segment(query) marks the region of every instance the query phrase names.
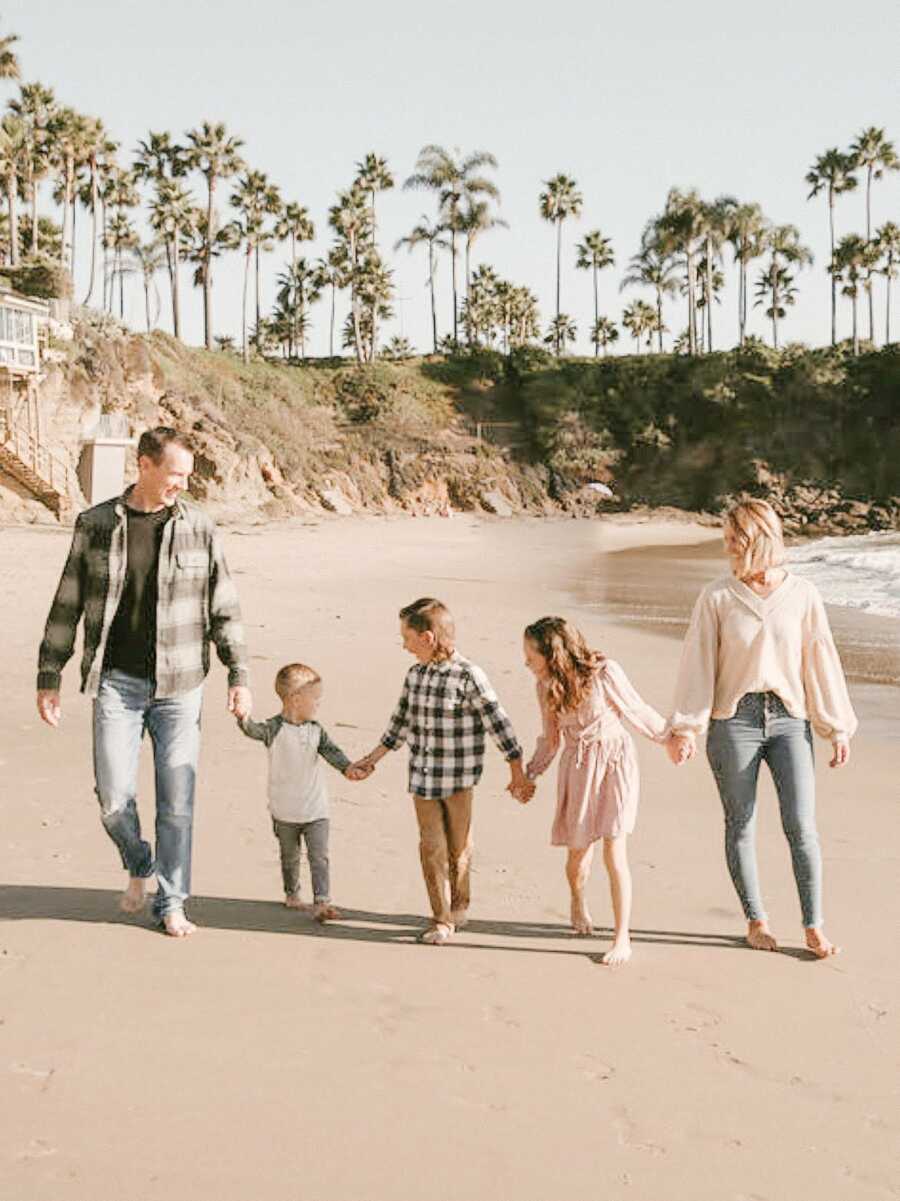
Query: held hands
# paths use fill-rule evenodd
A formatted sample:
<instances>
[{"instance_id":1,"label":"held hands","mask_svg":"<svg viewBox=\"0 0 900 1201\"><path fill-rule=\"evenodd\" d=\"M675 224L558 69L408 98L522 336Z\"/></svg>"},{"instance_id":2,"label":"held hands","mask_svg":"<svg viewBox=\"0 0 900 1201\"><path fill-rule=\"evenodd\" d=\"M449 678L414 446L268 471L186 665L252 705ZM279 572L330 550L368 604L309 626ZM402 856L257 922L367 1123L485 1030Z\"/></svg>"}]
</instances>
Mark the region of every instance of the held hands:
<instances>
[{"instance_id":1,"label":"held hands","mask_svg":"<svg viewBox=\"0 0 900 1201\"><path fill-rule=\"evenodd\" d=\"M369 777L374 772L374 765L363 760L348 766L343 773L346 778L354 782L359 782Z\"/></svg>"},{"instance_id":2,"label":"held hands","mask_svg":"<svg viewBox=\"0 0 900 1201\"><path fill-rule=\"evenodd\" d=\"M696 742L692 734L680 734L671 732L663 745L670 760L676 766L680 766L693 758L696 752Z\"/></svg>"},{"instance_id":3,"label":"held hands","mask_svg":"<svg viewBox=\"0 0 900 1201\"><path fill-rule=\"evenodd\" d=\"M522 767L521 760L517 758L509 762L511 777L507 789L516 800L523 804L528 803L532 798L536 789L534 782L527 777Z\"/></svg>"},{"instance_id":4,"label":"held hands","mask_svg":"<svg viewBox=\"0 0 900 1201\"><path fill-rule=\"evenodd\" d=\"M250 689L245 686L233 686L228 689L227 707L229 712L234 714L236 718L240 720L248 718L252 711L252 695Z\"/></svg>"},{"instance_id":5,"label":"held hands","mask_svg":"<svg viewBox=\"0 0 900 1201\"><path fill-rule=\"evenodd\" d=\"M849 761L850 755L850 747L848 742L841 740L834 740L832 743L833 753L832 758L829 764L830 768L838 768L843 766Z\"/></svg>"}]
</instances>

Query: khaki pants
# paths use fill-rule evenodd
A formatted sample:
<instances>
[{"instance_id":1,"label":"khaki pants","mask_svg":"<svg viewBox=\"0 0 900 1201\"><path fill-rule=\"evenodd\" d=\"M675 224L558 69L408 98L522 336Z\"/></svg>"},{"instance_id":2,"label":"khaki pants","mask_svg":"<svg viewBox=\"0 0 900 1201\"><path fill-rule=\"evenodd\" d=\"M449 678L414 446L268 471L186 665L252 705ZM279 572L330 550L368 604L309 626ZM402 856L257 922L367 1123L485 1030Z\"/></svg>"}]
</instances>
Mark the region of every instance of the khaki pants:
<instances>
[{"instance_id":1,"label":"khaki pants","mask_svg":"<svg viewBox=\"0 0 900 1201\"><path fill-rule=\"evenodd\" d=\"M420 855L423 874L435 923L453 925L453 914L460 915L468 909L470 898L470 862L472 851L471 827L473 791L470 787L442 799L430 799L413 796L420 833Z\"/></svg>"}]
</instances>

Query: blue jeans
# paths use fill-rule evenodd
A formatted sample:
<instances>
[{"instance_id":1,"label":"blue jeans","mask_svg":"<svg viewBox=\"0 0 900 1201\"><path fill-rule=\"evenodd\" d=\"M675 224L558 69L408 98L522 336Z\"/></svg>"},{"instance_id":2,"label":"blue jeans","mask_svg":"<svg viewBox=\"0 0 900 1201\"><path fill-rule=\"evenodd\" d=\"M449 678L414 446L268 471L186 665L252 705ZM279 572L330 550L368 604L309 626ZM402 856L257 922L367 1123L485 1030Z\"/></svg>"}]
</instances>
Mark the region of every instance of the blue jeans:
<instances>
[{"instance_id":1,"label":"blue jeans","mask_svg":"<svg viewBox=\"0 0 900 1201\"><path fill-rule=\"evenodd\" d=\"M199 751L202 686L174 698L156 699L153 682L115 670L103 673L93 708L93 741L95 782L103 826L119 850L124 867L131 877L145 878L156 873L158 886L153 910L158 918L183 909L190 887L193 812L196 772ZM140 746L145 730L153 743L156 791L156 862L149 844L142 837L136 802Z\"/></svg>"},{"instance_id":2,"label":"blue jeans","mask_svg":"<svg viewBox=\"0 0 900 1201\"><path fill-rule=\"evenodd\" d=\"M707 756L718 786L725 817L725 849L728 868L747 920L766 920L759 886L755 846L755 817L757 782L761 762L767 762L778 793L782 825L789 843L795 880L799 895L804 927L821 926L821 856L815 820L815 791L813 745L809 722L791 716L775 693L748 693L741 699L733 718L711 721L707 742Z\"/></svg>"}]
</instances>

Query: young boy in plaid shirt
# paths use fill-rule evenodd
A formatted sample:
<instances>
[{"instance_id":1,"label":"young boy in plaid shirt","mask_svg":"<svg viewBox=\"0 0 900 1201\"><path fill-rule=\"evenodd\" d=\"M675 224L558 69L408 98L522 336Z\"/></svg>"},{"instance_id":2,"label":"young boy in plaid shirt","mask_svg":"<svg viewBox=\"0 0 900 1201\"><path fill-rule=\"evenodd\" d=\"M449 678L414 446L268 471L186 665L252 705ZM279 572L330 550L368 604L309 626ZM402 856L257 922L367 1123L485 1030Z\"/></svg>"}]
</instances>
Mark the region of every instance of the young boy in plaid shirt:
<instances>
[{"instance_id":1,"label":"young boy in plaid shirt","mask_svg":"<svg viewBox=\"0 0 900 1201\"><path fill-rule=\"evenodd\" d=\"M420 833L420 860L434 918L421 937L422 942L440 946L465 924L470 895L471 826L473 790L482 775L486 728L509 764L511 775L509 789L514 795L525 794L531 789L522 769L522 752L511 724L483 670L455 651L455 626L449 610L438 600L423 597L399 611L402 646L418 660L406 675L401 695L381 742L355 766L372 769L387 752L409 744L409 789L413 796Z\"/></svg>"}]
</instances>

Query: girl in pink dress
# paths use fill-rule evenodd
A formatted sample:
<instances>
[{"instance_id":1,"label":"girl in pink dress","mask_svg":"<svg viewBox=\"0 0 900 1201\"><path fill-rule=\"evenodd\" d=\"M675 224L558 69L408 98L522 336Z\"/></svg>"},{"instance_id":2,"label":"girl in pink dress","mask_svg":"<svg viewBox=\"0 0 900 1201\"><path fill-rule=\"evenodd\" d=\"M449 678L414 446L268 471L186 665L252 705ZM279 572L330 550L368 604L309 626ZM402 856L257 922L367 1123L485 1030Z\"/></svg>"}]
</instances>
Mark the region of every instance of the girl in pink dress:
<instances>
[{"instance_id":1,"label":"girl in pink dress","mask_svg":"<svg viewBox=\"0 0 900 1201\"><path fill-rule=\"evenodd\" d=\"M582 634L562 617L544 617L526 628L524 639L525 663L537 678L537 692L544 728L525 774L532 781L550 767L562 741L563 751L558 770L558 799L550 843L568 848L566 873L571 892L571 919L576 934L590 935L593 931L584 893L591 866L595 842L602 839L604 860L609 876L615 926L613 947L603 955L603 963L616 967L626 963L631 955L629 931L632 885L627 856L627 836L634 828L639 798L639 774L635 747L622 719L652 740L663 744L668 738L667 721L638 695L620 665L588 647Z\"/></svg>"}]
</instances>

